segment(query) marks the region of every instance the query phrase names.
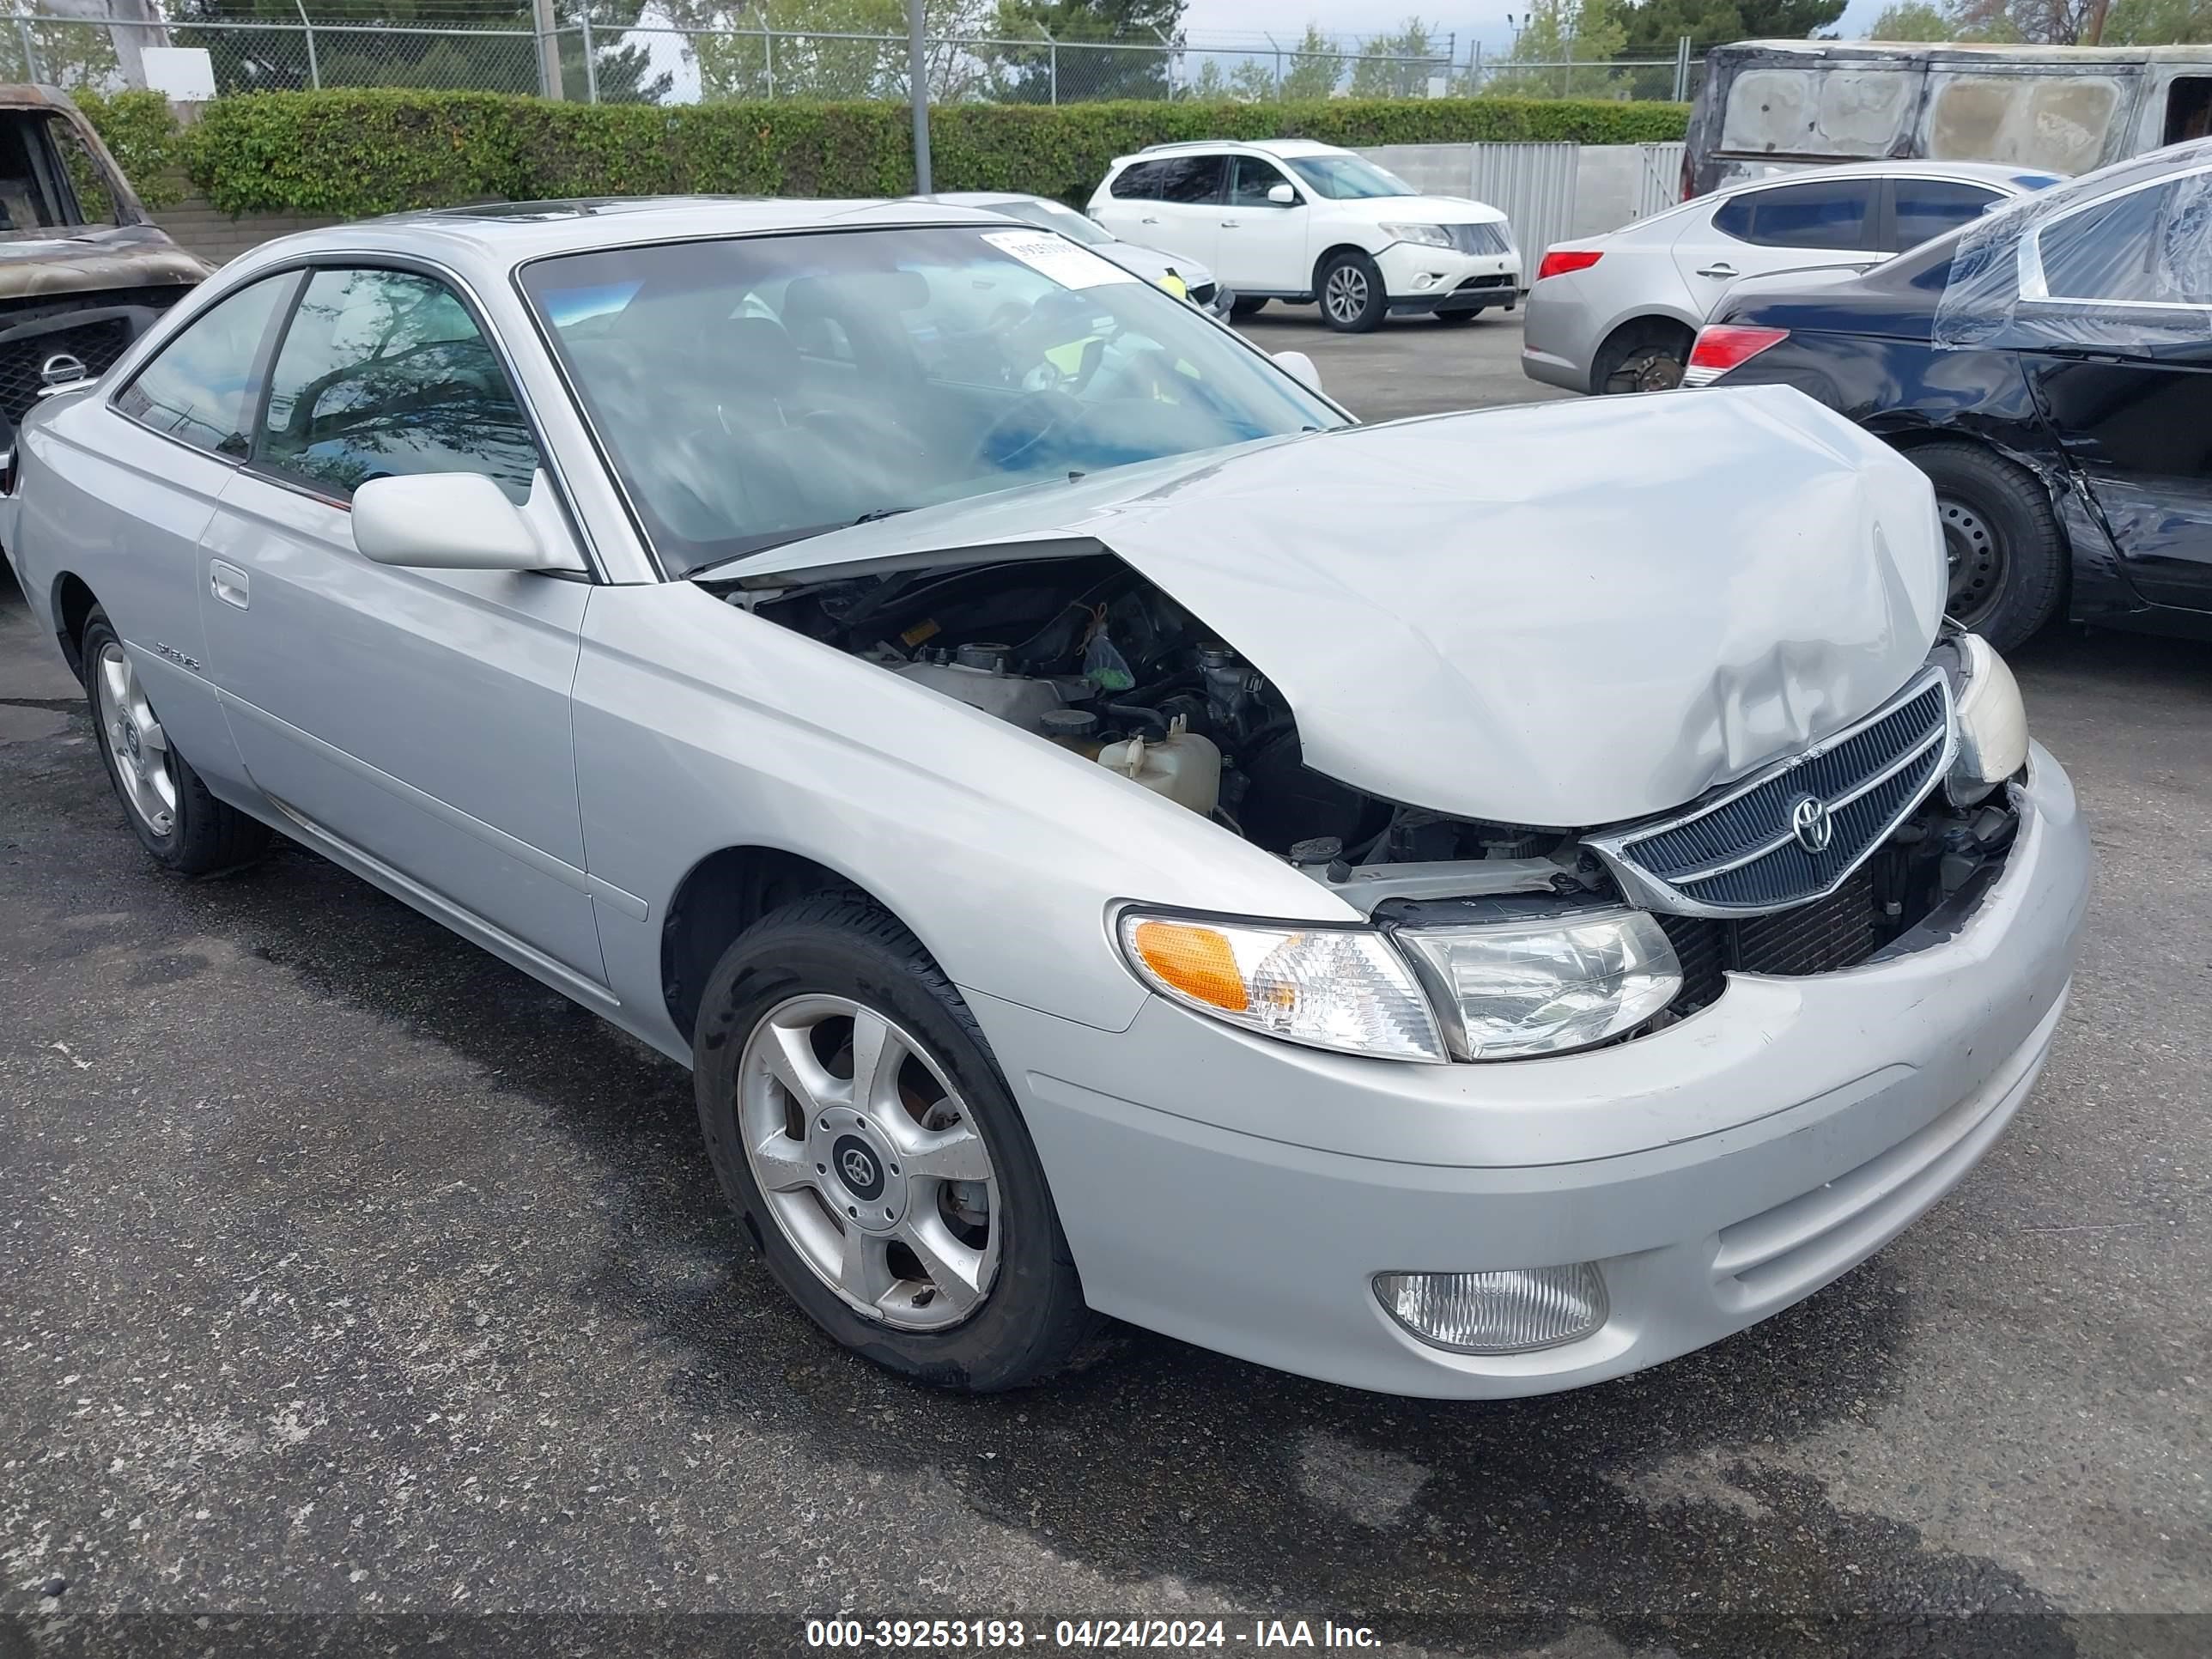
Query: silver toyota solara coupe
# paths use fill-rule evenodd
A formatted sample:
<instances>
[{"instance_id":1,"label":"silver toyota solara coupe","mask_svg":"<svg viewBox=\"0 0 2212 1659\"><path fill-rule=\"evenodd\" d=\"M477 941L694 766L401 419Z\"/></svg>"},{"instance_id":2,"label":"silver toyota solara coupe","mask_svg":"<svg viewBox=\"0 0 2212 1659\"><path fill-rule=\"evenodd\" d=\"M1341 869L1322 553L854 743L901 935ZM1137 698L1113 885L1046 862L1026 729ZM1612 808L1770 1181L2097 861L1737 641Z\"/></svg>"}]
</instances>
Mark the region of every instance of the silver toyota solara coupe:
<instances>
[{"instance_id":1,"label":"silver toyota solara coupe","mask_svg":"<svg viewBox=\"0 0 2212 1659\"><path fill-rule=\"evenodd\" d=\"M569 203L432 213L287 238L234 262L165 316L96 383L62 360L0 473L0 544L90 699L101 753L137 839L174 872L220 871L291 836L690 1066L711 1162L776 1280L838 1342L925 1382L995 1390L1048 1375L1108 1316L1305 1376L1413 1395L1511 1396L1595 1382L1706 1345L1799 1300L1869 1256L1957 1183L2005 1128L2045 1060L2069 987L2091 860L2068 778L2029 738L2013 676L1983 641L1944 625L1945 552L1928 484L1906 460L1789 389L1582 403L1358 426L1291 368L1072 241L951 206L700 201Z\"/></svg>"}]
</instances>

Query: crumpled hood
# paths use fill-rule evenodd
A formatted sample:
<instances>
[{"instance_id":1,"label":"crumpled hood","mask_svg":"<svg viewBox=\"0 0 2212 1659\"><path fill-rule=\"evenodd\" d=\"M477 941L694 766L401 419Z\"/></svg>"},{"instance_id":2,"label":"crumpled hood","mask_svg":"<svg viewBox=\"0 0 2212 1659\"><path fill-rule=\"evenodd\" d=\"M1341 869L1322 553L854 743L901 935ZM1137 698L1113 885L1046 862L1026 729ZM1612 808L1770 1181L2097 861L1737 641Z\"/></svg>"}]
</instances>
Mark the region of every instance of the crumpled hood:
<instances>
[{"instance_id":1,"label":"crumpled hood","mask_svg":"<svg viewBox=\"0 0 2212 1659\"><path fill-rule=\"evenodd\" d=\"M1929 486L1915 467L1854 426L1790 388L1761 386L1573 402L1419 419L1259 444L900 516L742 561L716 576L928 562L928 551L999 547L1011 556L1103 544L1156 582L1247 657L1291 705L1308 766L1371 793L1462 817L1583 829L1677 806L1860 717L1899 688L1931 647L1946 597L1946 563Z\"/></svg>"}]
</instances>

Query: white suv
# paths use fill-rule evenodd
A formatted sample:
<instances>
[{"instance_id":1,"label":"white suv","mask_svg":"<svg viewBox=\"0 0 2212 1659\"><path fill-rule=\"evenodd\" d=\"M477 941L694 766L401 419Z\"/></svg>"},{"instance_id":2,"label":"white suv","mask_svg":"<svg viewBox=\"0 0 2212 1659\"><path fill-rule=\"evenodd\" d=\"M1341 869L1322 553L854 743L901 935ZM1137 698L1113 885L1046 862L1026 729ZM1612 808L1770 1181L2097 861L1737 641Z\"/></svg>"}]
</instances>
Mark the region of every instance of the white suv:
<instances>
[{"instance_id":1,"label":"white suv","mask_svg":"<svg viewBox=\"0 0 2212 1659\"><path fill-rule=\"evenodd\" d=\"M1305 140L1165 143L1115 161L1088 204L1089 215L1116 235L1203 262L1237 295L1236 315L1249 315L1271 299L1319 304L1328 326L1346 332L1371 330L1389 313L1427 313L1448 322L1466 321L1490 306L1511 309L1517 301L1521 263L1504 213L1466 198L1427 196L1351 151Z\"/></svg>"}]
</instances>

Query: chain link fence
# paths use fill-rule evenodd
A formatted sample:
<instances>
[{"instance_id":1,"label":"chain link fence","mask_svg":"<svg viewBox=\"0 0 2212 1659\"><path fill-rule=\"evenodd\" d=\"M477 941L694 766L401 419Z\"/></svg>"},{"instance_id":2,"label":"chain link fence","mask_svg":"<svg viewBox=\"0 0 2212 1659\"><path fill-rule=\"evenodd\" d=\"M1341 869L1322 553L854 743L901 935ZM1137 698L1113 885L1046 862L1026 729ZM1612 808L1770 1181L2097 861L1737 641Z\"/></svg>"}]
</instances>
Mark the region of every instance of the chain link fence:
<instances>
[{"instance_id":1,"label":"chain link fence","mask_svg":"<svg viewBox=\"0 0 2212 1659\"><path fill-rule=\"evenodd\" d=\"M588 12L569 12L548 33L468 21L386 23L357 12L333 19L301 11L299 21L141 23L16 11L0 21L0 79L106 90L144 84L143 48L204 48L218 93L328 88L386 87L542 94L582 101L678 103L732 100L908 100L908 45L904 34L687 27L654 21L619 27L592 24ZM1686 40L1675 58L1538 64L1485 56L1478 45L1460 58L1449 38L1427 54L1146 40L1058 40L1040 27L1033 36L926 36L925 69L932 102L1076 103L1116 98L1257 101L1335 97L1512 96L1679 100L1694 95L1704 64Z\"/></svg>"}]
</instances>

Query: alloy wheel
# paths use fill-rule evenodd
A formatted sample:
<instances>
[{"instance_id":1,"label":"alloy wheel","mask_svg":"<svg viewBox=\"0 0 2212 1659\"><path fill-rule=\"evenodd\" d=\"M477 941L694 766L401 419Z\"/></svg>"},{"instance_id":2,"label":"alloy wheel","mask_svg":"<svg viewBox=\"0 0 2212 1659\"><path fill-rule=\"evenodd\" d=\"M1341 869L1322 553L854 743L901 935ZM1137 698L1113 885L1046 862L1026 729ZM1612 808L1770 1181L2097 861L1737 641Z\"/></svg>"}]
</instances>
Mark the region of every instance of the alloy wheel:
<instances>
[{"instance_id":1,"label":"alloy wheel","mask_svg":"<svg viewBox=\"0 0 2212 1659\"><path fill-rule=\"evenodd\" d=\"M1971 631L1986 619L2002 598L2007 562L2003 545L1987 520L1973 508L1955 499L1944 496L1938 503L1948 568L1947 611L1956 622Z\"/></svg>"},{"instance_id":2,"label":"alloy wheel","mask_svg":"<svg viewBox=\"0 0 2212 1659\"><path fill-rule=\"evenodd\" d=\"M167 837L174 828L179 799L176 769L166 733L149 704L128 654L120 643L111 639L100 647L93 677L97 714L105 734L111 769L125 801L156 837Z\"/></svg>"},{"instance_id":3,"label":"alloy wheel","mask_svg":"<svg viewBox=\"0 0 2212 1659\"><path fill-rule=\"evenodd\" d=\"M843 997L808 994L772 1007L750 1033L737 1069L738 1125L750 1171L776 1225L815 1275L855 1310L901 1331L927 1332L957 1325L978 1310L992 1288L1000 1261L1000 1194L991 1156L972 1115L941 1065L913 1036L876 1011Z\"/></svg>"},{"instance_id":4,"label":"alloy wheel","mask_svg":"<svg viewBox=\"0 0 2212 1659\"><path fill-rule=\"evenodd\" d=\"M1338 264L1328 276L1322 301L1331 319L1346 325L1355 322L1365 313L1369 301L1369 283L1364 272L1355 264L1348 263Z\"/></svg>"}]
</instances>

